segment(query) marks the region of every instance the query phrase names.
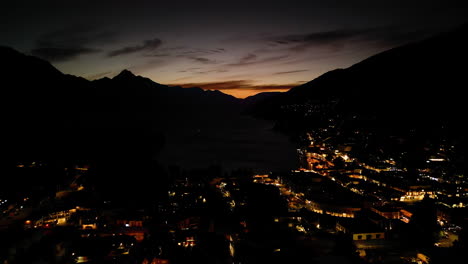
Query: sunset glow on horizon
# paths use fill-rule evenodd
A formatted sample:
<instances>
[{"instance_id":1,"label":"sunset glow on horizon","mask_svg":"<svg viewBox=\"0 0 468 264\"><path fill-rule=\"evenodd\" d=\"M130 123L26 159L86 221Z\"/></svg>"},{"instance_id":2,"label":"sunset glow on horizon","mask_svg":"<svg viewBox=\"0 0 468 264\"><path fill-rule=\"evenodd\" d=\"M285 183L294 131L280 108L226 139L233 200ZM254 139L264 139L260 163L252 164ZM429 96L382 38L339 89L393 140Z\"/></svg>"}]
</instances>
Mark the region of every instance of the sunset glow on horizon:
<instances>
[{"instance_id":1,"label":"sunset glow on horizon","mask_svg":"<svg viewBox=\"0 0 468 264\"><path fill-rule=\"evenodd\" d=\"M430 2L417 0L403 5L397 1L376 1L364 0L352 5L347 1L243 1L227 2L220 5L218 1L151 1L139 0L132 2L98 1L83 0L74 4L72 9L68 3L57 1L33 2L26 4L22 1L8 2L2 10L0 27L3 33L1 45L9 46L21 52L42 58L50 62L63 73L80 76L90 80L115 76L124 69L163 84L219 90L237 97L246 97L263 91L285 91L294 86L310 81L324 73L337 68L346 68L368 57L396 46L421 39L466 21L464 9L440 0Z\"/></svg>"}]
</instances>

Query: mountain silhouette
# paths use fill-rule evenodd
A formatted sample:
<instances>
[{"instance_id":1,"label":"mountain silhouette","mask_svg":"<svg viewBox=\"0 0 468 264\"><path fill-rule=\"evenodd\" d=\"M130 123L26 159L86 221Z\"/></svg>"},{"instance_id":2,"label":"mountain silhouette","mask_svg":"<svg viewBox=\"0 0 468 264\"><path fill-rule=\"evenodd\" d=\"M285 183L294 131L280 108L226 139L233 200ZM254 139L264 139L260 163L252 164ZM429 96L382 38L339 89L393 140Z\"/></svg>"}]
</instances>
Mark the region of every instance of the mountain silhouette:
<instances>
[{"instance_id":1,"label":"mountain silhouette","mask_svg":"<svg viewBox=\"0 0 468 264\"><path fill-rule=\"evenodd\" d=\"M184 111L185 105L190 105L194 108L204 108L225 105L237 104L239 100L229 95L224 94L218 91L205 91L199 88L193 88L187 89L179 87L171 87L156 83L149 79L135 75L128 70L124 70L113 78L104 78L93 81L89 81L83 78L61 73L49 63L39 58L22 54L8 47L0 47L0 55L2 59L1 76L4 98L8 98L2 106L9 119L14 120L20 120L27 117L21 115L35 114L44 116L40 122L61 123L69 123L71 119L78 118L72 122L78 121L83 114L87 116L92 112L107 113L125 113L126 115L148 111L158 112L165 111L164 106L171 106L174 111ZM26 122L18 122L27 125L31 125ZM119 120L119 126L124 124ZM29 120L33 122L37 119Z\"/></svg>"},{"instance_id":2,"label":"mountain silhouette","mask_svg":"<svg viewBox=\"0 0 468 264\"><path fill-rule=\"evenodd\" d=\"M285 137L271 130L272 123L241 115L243 105L241 100L218 91L212 91L195 88L169 87L124 70L113 78L103 78L91 81L71 75L64 74L42 59L26 55L7 47L0 47L0 56L3 60L0 65L0 81L2 89L2 103L0 109L3 130L2 151L7 158L0 161L2 168L14 168L17 161L30 160L41 160L50 162L82 160L92 162L96 181L102 190L108 190L119 197L129 190L139 190L138 195L144 195L153 184L148 184L148 175L155 175L163 186L165 177L160 167L175 165L185 168L204 168L215 165L223 165L225 169L246 168L261 168L265 170L282 166L290 168L295 162L295 149ZM21 188L23 180L17 182Z\"/></svg>"},{"instance_id":3,"label":"mountain silhouette","mask_svg":"<svg viewBox=\"0 0 468 264\"><path fill-rule=\"evenodd\" d=\"M120 80L118 79L122 80L131 79L136 77L132 72L126 69L123 70L117 75L112 79Z\"/></svg>"},{"instance_id":4,"label":"mountain silhouette","mask_svg":"<svg viewBox=\"0 0 468 264\"><path fill-rule=\"evenodd\" d=\"M183 123L185 118L194 120L201 119L207 111L223 113L238 106L238 99L220 92L205 91L201 89L187 89L162 85L125 70L113 78L105 78L93 81L62 73L45 60L26 55L7 47L0 47L1 66L0 71L0 81L2 89L2 101L0 108L3 132L2 149L5 159L0 162L7 167L20 160L41 160L52 161L89 160L97 164L96 168L103 178L102 185L114 183L113 187L120 186L119 191L125 188L124 184L117 183L129 175L133 175L135 182L151 172L155 154L161 150L165 141L165 130L168 122Z\"/></svg>"},{"instance_id":5,"label":"mountain silhouette","mask_svg":"<svg viewBox=\"0 0 468 264\"><path fill-rule=\"evenodd\" d=\"M245 98L243 99L242 104L243 104L248 108L272 98L273 97L274 97L281 94L281 92L263 92Z\"/></svg>"},{"instance_id":6,"label":"mountain silhouette","mask_svg":"<svg viewBox=\"0 0 468 264\"><path fill-rule=\"evenodd\" d=\"M400 157L402 162L414 171L424 165L428 157L438 150L437 146L451 146L454 168L463 168L465 139L464 118L465 92L467 84L466 69L462 66L468 59L468 24L428 39L391 49L375 55L348 68L332 70L305 84L292 88L287 92L272 96L252 106L250 112L255 115L276 121L276 128L299 139L306 131L329 139L329 143L337 145L353 143L353 154L364 160L374 157L381 157L383 153L392 157Z\"/></svg>"},{"instance_id":7,"label":"mountain silhouette","mask_svg":"<svg viewBox=\"0 0 468 264\"><path fill-rule=\"evenodd\" d=\"M446 123L457 124L461 123L462 107L464 103L463 95L466 85L466 72L465 67L461 66L468 58L468 25L464 25L452 31L418 42L391 49L373 56L345 69L337 69L326 73L315 79L256 105L253 111L258 115L275 119L281 116L285 119L290 118L293 113L285 113L284 109L289 109L288 106L309 104L313 105L328 104L333 105L333 110L342 115L373 116L379 122L378 126L405 126L409 127L417 125L436 127Z\"/></svg>"}]
</instances>

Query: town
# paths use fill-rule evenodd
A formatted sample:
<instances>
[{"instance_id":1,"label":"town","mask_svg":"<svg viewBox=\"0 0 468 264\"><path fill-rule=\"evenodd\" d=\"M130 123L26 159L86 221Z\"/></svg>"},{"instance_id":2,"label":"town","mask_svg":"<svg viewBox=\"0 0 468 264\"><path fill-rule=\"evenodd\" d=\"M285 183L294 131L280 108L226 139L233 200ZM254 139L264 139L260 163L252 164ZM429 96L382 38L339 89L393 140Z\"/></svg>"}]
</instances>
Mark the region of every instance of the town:
<instances>
[{"instance_id":1,"label":"town","mask_svg":"<svg viewBox=\"0 0 468 264\"><path fill-rule=\"evenodd\" d=\"M111 195L96 187L92 179L94 170L88 161L71 162L59 170L65 181L57 180L52 186L49 181L40 181L51 165L41 161L26 161L13 163L10 169L19 177L30 180L27 190L16 192L2 191L0 199L0 230L2 237L0 259L5 263L191 263L336 263L430 263L457 256L465 241L466 212L468 203L468 184L461 175L451 173L452 147L448 145L432 146L423 167L418 168L415 176L401 162L401 157L368 153L362 155L354 149L362 136L356 130L352 137L339 135L333 125L305 133L302 145L297 151L301 167L291 171L257 174L249 170L227 173L216 167L191 171L173 168L166 175L170 179L164 194L147 194L143 200L133 197L133 192L121 192Z\"/></svg>"}]
</instances>

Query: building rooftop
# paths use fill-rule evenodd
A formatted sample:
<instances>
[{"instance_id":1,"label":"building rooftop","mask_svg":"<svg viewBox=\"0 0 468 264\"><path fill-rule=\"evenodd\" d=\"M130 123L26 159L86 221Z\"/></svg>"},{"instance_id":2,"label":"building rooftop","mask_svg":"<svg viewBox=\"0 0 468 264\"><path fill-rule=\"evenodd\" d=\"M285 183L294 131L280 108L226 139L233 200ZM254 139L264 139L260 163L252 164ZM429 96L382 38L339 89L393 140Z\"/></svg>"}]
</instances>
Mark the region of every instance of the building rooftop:
<instances>
[{"instance_id":1,"label":"building rooftop","mask_svg":"<svg viewBox=\"0 0 468 264\"><path fill-rule=\"evenodd\" d=\"M366 219L339 219L338 224L344 227L347 231L347 232L354 233L366 233L383 232L383 230L379 227L370 221Z\"/></svg>"}]
</instances>

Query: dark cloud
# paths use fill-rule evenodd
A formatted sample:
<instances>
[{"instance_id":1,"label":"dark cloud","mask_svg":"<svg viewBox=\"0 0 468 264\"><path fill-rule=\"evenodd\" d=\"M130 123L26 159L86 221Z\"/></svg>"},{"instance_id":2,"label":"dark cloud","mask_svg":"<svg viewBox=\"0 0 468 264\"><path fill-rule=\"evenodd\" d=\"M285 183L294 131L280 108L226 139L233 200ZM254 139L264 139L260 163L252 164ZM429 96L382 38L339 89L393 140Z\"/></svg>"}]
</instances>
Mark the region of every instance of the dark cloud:
<instances>
[{"instance_id":1,"label":"dark cloud","mask_svg":"<svg viewBox=\"0 0 468 264\"><path fill-rule=\"evenodd\" d=\"M224 69L217 69L203 70L203 68L188 68L186 69L177 71L180 73L186 73L202 75L203 74L215 73L219 73L228 72L228 70ZM189 78L191 77L186 77ZM185 79L184 77L183 79Z\"/></svg>"},{"instance_id":2,"label":"dark cloud","mask_svg":"<svg viewBox=\"0 0 468 264\"><path fill-rule=\"evenodd\" d=\"M212 69L214 70L198 71L193 73L200 74L204 74L215 73L219 73L228 72L228 70L224 69Z\"/></svg>"},{"instance_id":3,"label":"dark cloud","mask_svg":"<svg viewBox=\"0 0 468 264\"><path fill-rule=\"evenodd\" d=\"M117 56L129 54L144 51L152 51L156 49L161 46L162 42L159 38L155 38L150 40L145 40L142 45L130 46L124 47L110 52L108 53L108 57L112 57Z\"/></svg>"},{"instance_id":4,"label":"dark cloud","mask_svg":"<svg viewBox=\"0 0 468 264\"><path fill-rule=\"evenodd\" d=\"M159 48L156 52L143 54L147 57L164 57L183 58L191 60L198 63L205 64L215 64L219 63L218 61L204 57L218 54L226 52L226 49L222 48L208 49L192 48L185 46L176 46L178 47L173 47ZM131 52L136 49L140 49L140 46L136 47L127 47L126 49Z\"/></svg>"},{"instance_id":5,"label":"dark cloud","mask_svg":"<svg viewBox=\"0 0 468 264\"><path fill-rule=\"evenodd\" d=\"M155 54L145 55L147 57L169 57L173 54L169 53L153 53Z\"/></svg>"},{"instance_id":6,"label":"dark cloud","mask_svg":"<svg viewBox=\"0 0 468 264\"><path fill-rule=\"evenodd\" d=\"M73 26L46 33L40 36L36 41L35 46L30 52L34 55L43 58L52 62L58 62L71 60L81 55L100 52L101 50L90 46L94 45L109 42L115 39L116 33L108 31L102 31L94 27L80 25L82 26Z\"/></svg>"},{"instance_id":7,"label":"dark cloud","mask_svg":"<svg viewBox=\"0 0 468 264\"><path fill-rule=\"evenodd\" d=\"M42 47L47 46L81 46L90 44L101 43L105 43L116 39L117 34L115 32L107 31L102 31L97 28L85 25L80 25L78 26L73 26L54 31L41 35L37 41L37 45Z\"/></svg>"},{"instance_id":8,"label":"dark cloud","mask_svg":"<svg viewBox=\"0 0 468 264\"><path fill-rule=\"evenodd\" d=\"M259 59L257 55L251 54L248 54L237 61L239 62L227 64L226 66L234 67L238 67L245 66L261 64L268 63L280 62L289 57L289 55L287 54L276 56Z\"/></svg>"},{"instance_id":9,"label":"dark cloud","mask_svg":"<svg viewBox=\"0 0 468 264\"><path fill-rule=\"evenodd\" d=\"M249 63L256 60L257 59L257 55L253 54L247 54L246 56L242 57L239 61L240 65L241 64Z\"/></svg>"},{"instance_id":10,"label":"dark cloud","mask_svg":"<svg viewBox=\"0 0 468 264\"><path fill-rule=\"evenodd\" d=\"M161 50L166 51L171 51L184 50L188 48L187 46L175 46L173 47L169 47L161 48Z\"/></svg>"},{"instance_id":11,"label":"dark cloud","mask_svg":"<svg viewBox=\"0 0 468 264\"><path fill-rule=\"evenodd\" d=\"M346 44L351 41L365 37L367 38L369 34L373 33L374 29L363 29L359 30L347 29L340 29L329 31L317 32L306 34L291 35L281 36L269 39L272 44L280 46L286 46L290 49L295 51L306 49L310 47L321 47L325 46L334 48L335 49L340 49Z\"/></svg>"},{"instance_id":12,"label":"dark cloud","mask_svg":"<svg viewBox=\"0 0 468 264\"><path fill-rule=\"evenodd\" d=\"M227 51L226 49L222 48L209 49L193 48L186 48L186 49L176 54L176 56L182 57L195 56L201 56L215 54L223 53Z\"/></svg>"},{"instance_id":13,"label":"dark cloud","mask_svg":"<svg viewBox=\"0 0 468 264\"><path fill-rule=\"evenodd\" d=\"M182 51L187 49L187 47L185 46L175 46L173 47L158 47L158 49L153 52L147 52L142 56L149 57L164 57L175 56Z\"/></svg>"},{"instance_id":14,"label":"dark cloud","mask_svg":"<svg viewBox=\"0 0 468 264\"><path fill-rule=\"evenodd\" d=\"M251 90L252 89L260 91L265 90L281 90L286 91L292 88L301 84L303 84L299 82L295 83L287 84L272 84L256 85L252 86Z\"/></svg>"},{"instance_id":15,"label":"dark cloud","mask_svg":"<svg viewBox=\"0 0 468 264\"><path fill-rule=\"evenodd\" d=\"M210 59L202 57L187 57L194 61L199 63L206 64L216 64L219 63L215 60Z\"/></svg>"},{"instance_id":16,"label":"dark cloud","mask_svg":"<svg viewBox=\"0 0 468 264\"><path fill-rule=\"evenodd\" d=\"M302 72L306 72L310 70L307 69L304 69L300 70L288 71L280 72L276 72L272 74L277 75L292 74Z\"/></svg>"},{"instance_id":17,"label":"dark cloud","mask_svg":"<svg viewBox=\"0 0 468 264\"><path fill-rule=\"evenodd\" d=\"M185 87L183 88L198 87L208 90L225 90L240 89L248 87L252 86L251 85L252 80L232 80L234 81L214 82L210 82L188 83L184 83L172 84L170 85Z\"/></svg>"},{"instance_id":18,"label":"dark cloud","mask_svg":"<svg viewBox=\"0 0 468 264\"><path fill-rule=\"evenodd\" d=\"M190 67L192 68L188 68L181 70L180 70L177 72L183 73L188 72L192 72L192 73L197 71L198 70L202 69L198 67Z\"/></svg>"},{"instance_id":19,"label":"dark cloud","mask_svg":"<svg viewBox=\"0 0 468 264\"><path fill-rule=\"evenodd\" d=\"M333 31L317 32L308 34L298 35L290 35L279 37L278 39L272 40L277 44L284 45L284 44L307 43L314 45L328 44L333 43L339 41L347 40L354 37L359 36L363 32L352 30L335 30Z\"/></svg>"},{"instance_id":20,"label":"dark cloud","mask_svg":"<svg viewBox=\"0 0 468 264\"><path fill-rule=\"evenodd\" d=\"M145 53L144 56L147 57L169 57L182 58L186 58L194 60L198 62L206 62L209 60L200 56L204 56L219 53L222 51L214 50L187 50L187 48L165 48L163 49L159 49L155 52L151 53Z\"/></svg>"},{"instance_id":21,"label":"dark cloud","mask_svg":"<svg viewBox=\"0 0 468 264\"><path fill-rule=\"evenodd\" d=\"M51 62L61 62L71 60L81 55L99 52L100 50L83 47L75 47L63 48L50 47L46 48L36 48L31 51L32 55L42 58Z\"/></svg>"},{"instance_id":22,"label":"dark cloud","mask_svg":"<svg viewBox=\"0 0 468 264\"><path fill-rule=\"evenodd\" d=\"M283 90L285 91L291 88L301 84L302 83L282 84L265 84L259 85L254 83L256 82L252 80L230 80L232 81L214 82L187 83L172 84L170 85L185 87L185 88L194 87L199 87L206 90L234 90L241 89L256 90L260 91L265 90Z\"/></svg>"},{"instance_id":23,"label":"dark cloud","mask_svg":"<svg viewBox=\"0 0 468 264\"><path fill-rule=\"evenodd\" d=\"M401 25L393 25L389 26L373 27L368 28L354 29L340 29L304 34L288 35L273 37L267 39L272 47L285 47L292 51L302 51L312 47L324 47L329 48L334 51L338 51L342 49L347 45L351 43L358 43L362 45L364 43L371 43L384 47L397 45L424 38L428 35L426 30L410 30Z\"/></svg>"}]
</instances>

